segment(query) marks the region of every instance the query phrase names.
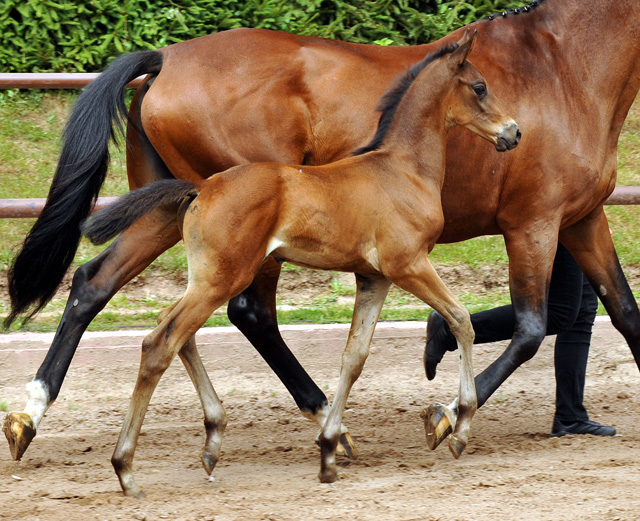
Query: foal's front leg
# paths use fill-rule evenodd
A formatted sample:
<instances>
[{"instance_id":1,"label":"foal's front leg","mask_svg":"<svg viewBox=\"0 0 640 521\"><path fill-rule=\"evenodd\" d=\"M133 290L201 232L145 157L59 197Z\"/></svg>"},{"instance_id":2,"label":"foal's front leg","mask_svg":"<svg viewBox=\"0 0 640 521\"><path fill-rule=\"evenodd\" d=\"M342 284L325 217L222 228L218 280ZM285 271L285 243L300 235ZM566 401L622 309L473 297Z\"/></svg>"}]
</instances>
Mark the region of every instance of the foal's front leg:
<instances>
[{"instance_id":1,"label":"foal's front leg","mask_svg":"<svg viewBox=\"0 0 640 521\"><path fill-rule=\"evenodd\" d=\"M357 288L356 300L349 337L342 358L342 365L338 388L328 417L320 434L321 459L320 482L331 483L338 479L337 469L335 461L336 451L342 432L342 417L350 390L360 374L369 352L369 347L380 312L390 286L390 281L380 278L366 278L357 274L356 278Z\"/></svg>"},{"instance_id":2,"label":"foal's front leg","mask_svg":"<svg viewBox=\"0 0 640 521\"><path fill-rule=\"evenodd\" d=\"M477 408L477 401L472 362L472 349L474 334L468 311L460 303L444 284L432 266L426 254L416 264L392 276L391 280L400 287L410 292L428 304L444 317L457 341L460 354L459 372L460 376L459 396L449 408L436 403L423 412L428 447L433 448L450 432L449 428L455 426L449 441L450 450L456 459L461 455L468 441L471 422ZM440 426L444 423L448 425L446 433L440 432ZM449 421L443 422L443 415Z\"/></svg>"}]
</instances>

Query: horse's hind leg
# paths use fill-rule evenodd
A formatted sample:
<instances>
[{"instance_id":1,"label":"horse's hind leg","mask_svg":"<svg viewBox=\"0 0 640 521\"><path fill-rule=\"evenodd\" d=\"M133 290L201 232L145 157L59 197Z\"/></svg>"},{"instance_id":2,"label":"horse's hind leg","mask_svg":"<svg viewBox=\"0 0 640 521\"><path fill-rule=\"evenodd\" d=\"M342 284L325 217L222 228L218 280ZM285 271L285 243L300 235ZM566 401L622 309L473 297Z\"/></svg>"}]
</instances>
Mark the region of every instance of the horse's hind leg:
<instances>
[{"instance_id":1,"label":"horse's hind leg","mask_svg":"<svg viewBox=\"0 0 640 521\"><path fill-rule=\"evenodd\" d=\"M458 459L467 445L471 422L477 408L477 402L472 363L472 350L474 334L468 312L442 282L425 254L419 261L419 265L414 265L406 272L391 276L391 280L400 287L410 292L428 304L444 317L457 341L460 352L459 377L459 391L455 411L440 404L435 404L426 409L422 414L425 424L425 432L428 446L433 449L453 430L449 443L450 452Z\"/></svg>"},{"instance_id":2,"label":"horse's hind leg","mask_svg":"<svg viewBox=\"0 0 640 521\"><path fill-rule=\"evenodd\" d=\"M336 451L342 432L342 416L351 387L360 375L368 354L371 341L378 318L391 282L385 279L371 279L357 276L357 292L354 312L348 339L342 358L342 364L339 383L331 410L320 435L321 459L321 470L319 476L321 482L328 483L334 482L338 477L335 459Z\"/></svg>"},{"instance_id":3,"label":"horse's hind leg","mask_svg":"<svg viewBox=\"0 0 640 521\"><path fill-rule=\"evenodd\" d=\"M45 358L34 378L27 386L27 403L23 413L11 412L6 416L3 430L8 440L13 458L19 460L36 433L37 428L48 407L56 400L63 381L82 335L91 321L117 291L145 268L156 258L180 239L175 216L159 210L145 216L126 231L96 258L79 268L75 273L68 301L53 341Z\"/></svg>"},{"instance_id":4,"label":"horse's hind leg","mask_svg":"<svg viewBox=\"0 0 640 521\"><path fill-rule=\"evenodd\" d=\"M331 408L325 395L306 372L285 343L278 329L275 297L278 279L281 269L279 264L269 257L260 268L252 284L238 296L230 301L228 307L228 315L231 321L245 336L262 356L290 393L304 416L314 421L322 428ZM337 454L353 457L357 456L357 449L344 426Z\"/></svg>"},{"instance_id":5,"label":"horse's hind leg","mask_svg":"<svg viewBox=\"0 0 640 521\"><path fill-rule=\"evenodd\" d=\"M582 270L585 274L603 303L611 319L614 326L623 335L631 350L638 368L640 369L640 311L620 265L611 236L607 220L601 207L590 215L567 229L561 231L560 240L567 247Z\"/></svg>"}]
</instances>

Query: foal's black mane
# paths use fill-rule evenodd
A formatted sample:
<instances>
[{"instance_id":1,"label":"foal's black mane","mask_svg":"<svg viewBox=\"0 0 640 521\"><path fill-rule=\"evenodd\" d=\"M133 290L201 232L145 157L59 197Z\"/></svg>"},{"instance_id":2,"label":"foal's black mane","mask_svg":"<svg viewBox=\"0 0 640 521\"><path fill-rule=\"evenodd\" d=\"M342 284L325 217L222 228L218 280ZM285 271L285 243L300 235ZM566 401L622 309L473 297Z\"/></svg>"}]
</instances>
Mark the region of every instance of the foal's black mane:
<instances>
[{"instance_id":1,"label":"foal's black mane","mask_svg":"<svg viewBox=\"0 0 640 521\"><path fill-rule=\"evenodd\" d=\"M459 43L455 42L443 46L434 52L429 54L421 61L413 65L397 80L396 85L387 91L380 99L377 110L381 113L376 134L369 144L353 151L352 155L359 155L379 149L383 143L391 125L396 111L399 105L401 100L417 77L429 64L444 56L453 52L459 47Z\"/></svg>"}]
</instances>

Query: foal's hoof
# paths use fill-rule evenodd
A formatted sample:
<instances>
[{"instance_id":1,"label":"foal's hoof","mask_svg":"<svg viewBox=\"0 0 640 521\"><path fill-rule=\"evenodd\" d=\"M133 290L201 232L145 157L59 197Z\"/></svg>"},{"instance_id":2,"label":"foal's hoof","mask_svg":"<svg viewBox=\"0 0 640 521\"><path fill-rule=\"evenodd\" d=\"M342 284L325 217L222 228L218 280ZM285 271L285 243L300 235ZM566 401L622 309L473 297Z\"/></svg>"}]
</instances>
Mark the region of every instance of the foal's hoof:
<instances>
[{"instance_id":1,"label":"foal's hoof","mask_svg":"<svg viewBox=\"0 0 640 521\"><path fill-rule=\"evenodd\" d=\"M441 404L437 403L433 403L421 412L421 416L424 421L426 439L429 449L434 450L453 430L452 422L449 417L449 412L447 408Z\"/></svg>"},{"instance_id":2,"label":"foal's hoof","mask_svg":"<svg viewBox=\"0 0 640 521\"><path fill-rule=\"evenodd\" d=\"M201 455L201 459L204 468L207 473L210 477L219 459L213 455L205 450L202 450Z\"/></svg>"},{"instance_id":3,"label":"foal's hoof","mask_svg":"<svg viewBox=\"0 0 640 521\"><path fill-rule=\"evenodd\" d=\"M466 443L457 438L456 436L452 435L449 440L449 448L451 452L455 459L459 459L460 456L466 447Z\"/></svg>"},{"instance_id":4,"label":"foal's hoof","mask_svg":"<svg viewBox=\"0 0 640 521\"><path fill-rule=\"evenodd\" d=\"M340 435L339 442L336 448L336 454L341 456L345 456L351 459L356 459L359 455L359 453L352 438L348 432L345 432Z\"/></svg>"},{"instance_id":5,"label":"foal's hoof","mask_svg":"<svg viewBox=\"0 0 640 521\"><path fill-rule=\"evenodd\" d=\"M11 455L14 460L19 461L36 434L36 429L32 419L27 413L11 412L6 415L3 426L3 431L9 444Z\"/></svg>"},{"instance_id":6,"label":"foal's hoof","mask_svg":"<svg viewBox=\"0 0 640 521\"><path fill-rule=\"evenodd\" d=\"M322 469L319 474L319 479L321 483L325 483L330 484L336 482L339 478L336 468L331 469Z\"/></svg>"}]
</instances>

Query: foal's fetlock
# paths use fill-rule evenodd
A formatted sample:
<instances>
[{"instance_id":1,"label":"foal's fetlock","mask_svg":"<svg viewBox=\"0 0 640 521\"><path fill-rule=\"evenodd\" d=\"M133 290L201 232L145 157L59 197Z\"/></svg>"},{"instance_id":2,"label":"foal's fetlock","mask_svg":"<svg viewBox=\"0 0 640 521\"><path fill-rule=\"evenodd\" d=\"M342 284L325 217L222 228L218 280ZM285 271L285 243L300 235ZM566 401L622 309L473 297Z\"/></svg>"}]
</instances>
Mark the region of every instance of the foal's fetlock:
<instances>
[{"instance_id":1,"label":"foal's fetlock","mask_svg":"<svg viewBox=\"0 0 640 521\"><path fill-rule=\"evenodd\" d=\"M11 412L6 415L3 426L3 431L9 444L11 455L15 461L19 461L36 434L36 427L30 415L22 412Z\"/></svg>"}]
</instances>

